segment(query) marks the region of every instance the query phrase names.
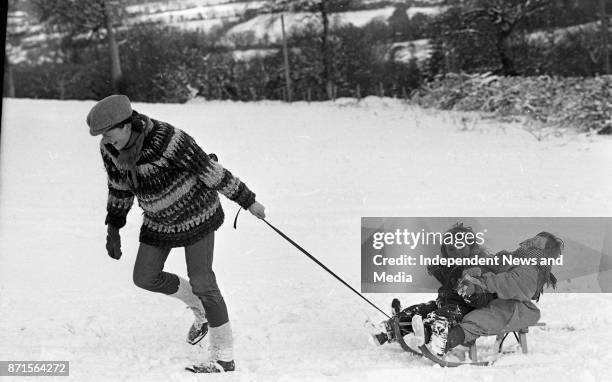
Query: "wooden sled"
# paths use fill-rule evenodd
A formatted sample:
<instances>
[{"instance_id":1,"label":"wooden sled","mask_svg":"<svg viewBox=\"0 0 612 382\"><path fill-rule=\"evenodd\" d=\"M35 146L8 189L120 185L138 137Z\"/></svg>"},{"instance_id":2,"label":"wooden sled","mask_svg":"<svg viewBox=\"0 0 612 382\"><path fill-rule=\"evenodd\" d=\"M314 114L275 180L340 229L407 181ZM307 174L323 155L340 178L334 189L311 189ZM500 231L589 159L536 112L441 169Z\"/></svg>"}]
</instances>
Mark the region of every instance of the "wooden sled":
<instances>
[{"instance_id":1,"label":"wooden sled","mask_svg":"<svg viewBox=\"0 0 612 382\"><path fill-rule=\"evenodd\" d=\"M416 349L407 344L402 335L400 330L402 326L410 326L410 323L401 323L395 314L392 318L392 325L395 339L403 350L412 354L425 357L444 367L456 367L465 365L482 366L489 366L499 359L499 356L494 359L485 361L478 361L478 355L477 346L475 342L469 347L469 361L459 362L461 361L448 361L430 352L426 346L420 346ZM530 326L545 326L545 323L537 323L516 331L507 332L497 335L496 342L497 353L501 354L503 350L503 344L508 335L512 333L520 346L523 354L528 354L527 335Z\"/></svg>"}]
</instances>

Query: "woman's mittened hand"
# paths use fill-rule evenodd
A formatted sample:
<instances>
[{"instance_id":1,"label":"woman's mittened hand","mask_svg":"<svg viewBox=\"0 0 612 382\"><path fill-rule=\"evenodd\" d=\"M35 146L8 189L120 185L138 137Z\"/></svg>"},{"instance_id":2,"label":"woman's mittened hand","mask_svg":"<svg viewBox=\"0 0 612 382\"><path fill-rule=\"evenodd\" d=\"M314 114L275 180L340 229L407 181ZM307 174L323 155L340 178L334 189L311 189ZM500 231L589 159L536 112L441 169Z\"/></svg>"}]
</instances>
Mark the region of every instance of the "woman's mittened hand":
<instances>
[{"instance_id":1,"label":"woman's mittened hand","mask_svg":"<svg viewBox=\"0 0 612 382\"><path fill-rule=\"evenodd\" d=\"M121 248L121 242L119 233L119 229L109 224L108 226L107 233L106 249L109 256L114 259L119 260L122 255Z\"/></svg>"},{"instance_id":2,"label":"woman's mittened hand","mask_svg":"<svg viewBox=\"0 0 612 382\"><path fill-rule=\"evenodd\" d=\"M264 219L266 215L265 214L265 207L261 204L258 202L254 202L248 209L252 214L261 219Z\"/></svg>"}]
</instances>

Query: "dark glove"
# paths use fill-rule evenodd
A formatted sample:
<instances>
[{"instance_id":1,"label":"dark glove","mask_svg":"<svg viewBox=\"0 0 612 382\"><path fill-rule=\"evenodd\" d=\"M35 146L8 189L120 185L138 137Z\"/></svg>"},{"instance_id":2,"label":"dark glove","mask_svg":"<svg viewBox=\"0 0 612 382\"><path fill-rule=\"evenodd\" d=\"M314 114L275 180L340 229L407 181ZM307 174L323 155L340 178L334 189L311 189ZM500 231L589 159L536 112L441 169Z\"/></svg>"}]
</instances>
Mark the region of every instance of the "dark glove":
<instances>
[{"instance_id":1,"label":"dark glove","mask_svg":"<svg viewBox=\"0 0 612 382\"><path fill-rule=\"evenodd\" d=\"M109 224L107 231L107 237L106 248L109 256L114 259L119 260L122 255L121 248L121 242L119 233L119 229Z\"/></svg>"},{"instance_id":2,"label":"dark glove","mask_svg":"<svg viewBox=\"0 0 612 382\"><path fill-rule=\"evenodd\" d=\"M470 306L476 308L481 308L487 306L493 300L497 298L497 295L492 293L483 292L481 293L475 293L469 296L464 297L464 301Z\"/></svg>"}]
</instances>

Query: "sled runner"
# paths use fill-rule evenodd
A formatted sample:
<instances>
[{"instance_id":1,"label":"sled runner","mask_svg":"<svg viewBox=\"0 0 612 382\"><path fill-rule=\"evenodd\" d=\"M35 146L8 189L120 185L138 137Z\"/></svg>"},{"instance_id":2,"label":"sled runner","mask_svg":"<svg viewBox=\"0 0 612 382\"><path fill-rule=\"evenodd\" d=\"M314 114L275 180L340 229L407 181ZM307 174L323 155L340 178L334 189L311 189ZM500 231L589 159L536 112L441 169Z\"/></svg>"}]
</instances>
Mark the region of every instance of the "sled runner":
<instances>
[{"instance_id":1,"label":"sled runner","mask_svg":"<svg viewBox=\"0 0 612 382\"><path fill-rule=\"evenodd\" d=\"M457 361L451 361L443 359L432 353L430 351L424 344L418 348L421 350L423 356L440 365L443 367L456 367L465 365L482 366L488 366L493 364L497 359L486 361L463 361L465 362Z\"/></svg>"},{"instance_id":2,"label":"sled runner","mask_svg":"<svg viewBox=\"0 0 612 382\"><path fill-rule=\"evenodd\" d=\"M399 322L399 318L396 314L392 318L392 324L394 335L394 337L404 351L406 351L415 355L423 355L420 351L414 349L407 344L401 334L400 326L411 326L411 323L403 323Z\"/></svg>"},{"instance_id":3,"label":"sled runner","mask_svg":"<svg viewBox=\"0 0 612 382\"><path fill-rule=\"evenodd\" d=\"M491 365L498 360L503 352L503 344L508 335L512 333L520 346L523 354L528 354L527 336L529 330L529 326L518 331L508 332L497 335L495 348L497 349L498 356L493 359L479 362L476 342L469 347L469 361L451 361L441 358L434 354L424 345L420 346L416 349L407 344L402 335L400 328L403 326L412 325L409 323L400 323L397 315L393 315L391 322L393 329L395 339L403 350L409 353L425 357L438 364L444 367L456 367L464 365L485 366ZM531 326L545 326L545 323L537 323Z\"/></svg>"},{"instance_id":4,"label":"sled runner","mask_svg":"<svg viewBox=\"0 0 612 382\"><path fill-rule=\"evenodd\" d=\"M411 323L406 322L404 323L400 322L398 314L402 311L401 306L399 299L393 299L391 304L392 308L392 317L390 321L392 326L393 336L399 344L403 350L412 354L422 356L421 352L413 348L406 343L401 333L401 326L411 326Z\"/></svg>"}]
</instances>

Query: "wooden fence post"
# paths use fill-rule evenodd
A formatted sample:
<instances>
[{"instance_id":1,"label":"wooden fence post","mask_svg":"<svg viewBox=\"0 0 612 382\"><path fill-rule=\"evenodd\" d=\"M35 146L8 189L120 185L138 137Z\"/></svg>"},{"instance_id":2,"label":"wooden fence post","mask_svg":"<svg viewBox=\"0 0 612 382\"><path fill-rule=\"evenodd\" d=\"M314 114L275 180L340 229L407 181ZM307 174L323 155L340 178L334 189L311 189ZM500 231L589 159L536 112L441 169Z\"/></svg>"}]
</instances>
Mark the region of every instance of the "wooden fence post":
<instances>
[{"instance_id":1,"label":"wooden fence post","mask_svg":"<svg viewBox=\"0 0 612 382\"><path fill-rule=\"evenodd\" d=\"M285 101L292 102L292 87L290 71L289 64L288 51L286 38L285 31L284 16L281 12L282 41L284 61L285 76L286 88L286 92L287 96Z\"/></svg>"}]
</instances>

